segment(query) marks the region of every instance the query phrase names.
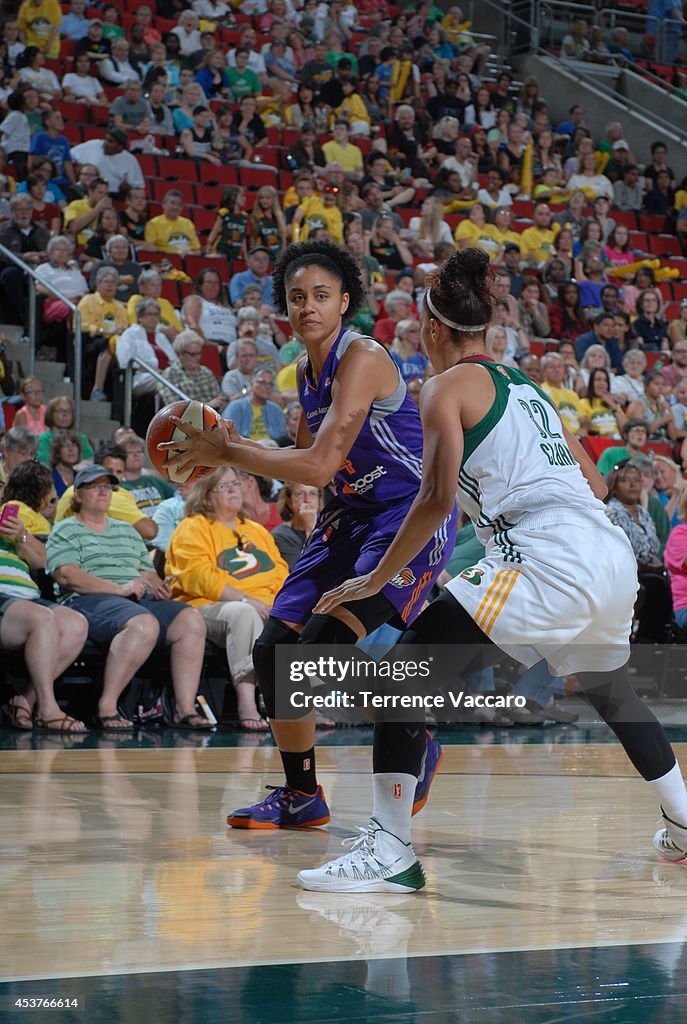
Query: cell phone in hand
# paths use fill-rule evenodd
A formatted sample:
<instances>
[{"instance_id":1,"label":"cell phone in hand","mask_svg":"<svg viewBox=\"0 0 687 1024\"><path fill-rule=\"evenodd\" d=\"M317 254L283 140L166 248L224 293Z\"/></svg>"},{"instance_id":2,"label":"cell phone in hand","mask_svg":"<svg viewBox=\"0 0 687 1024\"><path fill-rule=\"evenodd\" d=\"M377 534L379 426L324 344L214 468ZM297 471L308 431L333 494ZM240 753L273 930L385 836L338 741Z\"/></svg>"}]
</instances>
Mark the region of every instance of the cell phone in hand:
<instances>
[{"instance_id":1,"label":"cell phone in hand","mask_svg":"<svg viewBox=\"0 0 687 1024\"><path fill-rule=\"evenodd\" d=\"M4 525L10 519L17 518L19 511L19 503L8 502L4 507L0 516L0 524Z\"/></svg>"}]
</instances>

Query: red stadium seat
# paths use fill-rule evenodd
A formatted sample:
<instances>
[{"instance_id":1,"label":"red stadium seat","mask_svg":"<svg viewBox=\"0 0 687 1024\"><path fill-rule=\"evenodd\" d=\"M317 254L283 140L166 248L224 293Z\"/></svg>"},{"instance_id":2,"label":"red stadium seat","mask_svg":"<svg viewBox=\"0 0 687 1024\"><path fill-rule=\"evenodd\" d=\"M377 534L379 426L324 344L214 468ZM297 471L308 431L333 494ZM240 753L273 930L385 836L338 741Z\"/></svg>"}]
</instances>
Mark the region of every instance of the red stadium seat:
<instances>
[{"instance_id":1,"label":"red stadium seat","mask_svg":"<svg viewBox=\"0 0 687 1024\"><path fill-rule=\"evenodd\" d=\"M659 256L669 256L682 257L682 249L679 240L673 235L659 234L657 235L649 236L649 252Z\"/></svg>"},{"instance_id":2,"label":"red stadium seat","mask_svg":"<svg viewBox=\"0 0 687 1024\"><path fill-rule=\"evenodd\" d=\"M617 224L621 224L627 227L632 231L636 230L638 225L637 220L637 214L633 211L622 211L613 209L611 213L611 217Z\"/></svg>"},{"instance_id":3,"label":"red stadium seat","mask_svg":"<svg viewBox=\"0 0 687 1024\"><path fill-rule=\"evenodd\" d=\"M137 154L137 160L146 179L154 178L158 176L157 157L149 154Z\"/></svg>"},{"instance_id":4,"label":"red stadium seat","mask_svg":"<svg viewBox=\"0 0 687 1024\"><path fill-rule=\"evenodd\" d=\"M216 210L209 210L196 207L190 215L198 232L202 233L206 233L210 231L214 225L217 215Z\"/></svg>"},{"instance_id":5,"label":"red stadium seat","mask_svg":"<svg viewBox=\"0 0 687 1024\"><path fill-rule=\"evenodd\" d=\"M222 280L228 283L230 278L229 267L227 260L223 257L210 257L191 254L185 257L185 264L186 272L194 281L204 269L212 269L217 271L221 276Z\"/></svg>"},{"instance_id":6,"label":"red stadium seat","mask_svg":"<svg viewBox=\"0 0 687 1024\"><path fill-rule=\"evenodd\" d=\"M639 213L639 226L641 230L650 234L657 234L665 230L666 217L662 215Z\"/></svg>"},{"instance_id":7,"label":"red stadium seat","mask_svg":"<svg viewBox=\"0 0 687 1024\"><path fill-rule=\"evenodd\" d=\"M221 378L224 372L222 368L219 351L217 347L213 345L207 344L203 346L203 351L201 357L201 365L209 368L216 377Z\"/></svg>"},{"instance_id":8,"label":"red stadium seat","mask_svg":"<svg viewBox=\"0 0 687 1024\"><path fill-rule=\"evenodd\" d=\"M171 303L175 307L179 307L181 303L179 285L179 281L163 280L161 288L161 296Z\"/></svg>"},{"instance_id":9,"label":"red stadium seat","mask_svg":"<svg viewBox=\"0 0 687 1024\"><path fill-rule=\"evenodd\" d=\"M208 164L201 169L201 181L197 191L198 196L202 196L202 189L206 186L214 186L221 185L225 187L239 184L239 171L238 167L233 165L225 166L219 166ZM201 205L206 205L204 199L200 199Z\"/></svg>"},{"instance_id":10,"label":"red stadium seat","mask_svg":"<svg viewBox=\"0 0 687 1024\"><path fill-rule=\"evenodd\" d=\"M278 180L278 176L275 169L268 167L253 166L249 167L239 167L239 178L240 182L244 187L256 190L265 185L271 185L276 187Z\"/></svg>"},{"instance_id":11,"label":"red stadium seat","mask_svg":"<svg viewBox=\"0 0 687 1024\"><path fill-rule=\"evenodd\" d=\"M198 182L198 169L195 161L183 158L167 157L158 157L158 169L161 177L169 181L180 182L178 181Z\"/></svg>"}]
</instances>

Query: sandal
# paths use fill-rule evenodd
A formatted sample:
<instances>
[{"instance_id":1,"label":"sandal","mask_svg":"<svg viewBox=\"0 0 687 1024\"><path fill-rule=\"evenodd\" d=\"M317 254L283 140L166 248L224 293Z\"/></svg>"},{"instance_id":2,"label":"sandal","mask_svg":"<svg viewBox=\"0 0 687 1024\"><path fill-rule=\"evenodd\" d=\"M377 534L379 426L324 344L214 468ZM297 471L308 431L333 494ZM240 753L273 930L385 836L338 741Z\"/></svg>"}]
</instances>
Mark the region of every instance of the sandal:
<instances>
[{"instance_id":1,"label":"sandal","mask_svg":"<svg viewBox=\"0 0 687 1024\"><path fill-rule=\"evenodd\" d=\"M134 731L135 727L134 723L129 720L119 713L112 715L95 717L95 723L97 727L105 731L116 732L129 732Z\"/></svg>"},{"instance_id":2,"label":"sandal","mask_svg":"<svg viewBox=\"0 0 687 1024\"><path fill-rule=\"evenodd\" d=\"M184 731L211 731L216 728L213 724L198 713L192 712L177 720L176 719L167 727L172 729Z\"/></svg>"},{"instance_id":3,"label":"sandal","mask_svg":"<svg viewBox=\"0 0 687 1024\"><path fill-rule=\"evenodd\" d=\"M252 733L263 733L269 731L269 723L260 717L256 718L250 717L239 719L238 724L241 731Z\"/></svg>"},{"instance_id":4,"label":"sandal","mask_svg":"<svg viewBox=\"0 0 687 1024\"><path fill-rule=\"evenodd\" d=\"M22 731L31 731L33 727L32 711L26 706L22 705L16 703L17 697L13 697L8 703L2 707L2 711L9 722L12 728Z\"/></svg>"},{"instance_id":5,"label":"sandal","mask_svg":"<svg viewBox=\"0 0 687 1024\"><path fill-rule=\"evenodd\" d=\"M82 722L69 715L66 715L59 718L49 719L44 719L38 716L35 718L35 727L36 731L47 733L58 733L70 735L85 734L89 731ZM70 728L71 723L75 723L81 728Z\"/></svg>"}]
</instances>

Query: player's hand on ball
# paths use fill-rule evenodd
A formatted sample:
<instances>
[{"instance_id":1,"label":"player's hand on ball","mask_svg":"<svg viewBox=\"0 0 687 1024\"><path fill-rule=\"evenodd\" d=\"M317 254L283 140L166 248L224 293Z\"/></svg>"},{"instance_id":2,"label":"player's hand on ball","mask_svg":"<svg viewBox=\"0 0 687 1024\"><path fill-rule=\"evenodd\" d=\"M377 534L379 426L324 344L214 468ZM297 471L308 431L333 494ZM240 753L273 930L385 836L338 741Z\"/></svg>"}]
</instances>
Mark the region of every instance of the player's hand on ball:
<instances>
[{"instance_id":1,"label":"player's hand on ball","mask_svg":"<svg viewBox=\"0 0 687 1024\"><path fill-rule=\"evenodd\" d=\"M230 464L232 447L227 421L222 421L215 427L209 430L200 430L189 423L173 417L176 428L186 435L186 440L165 442L158 445L159 450L169 451L168 464L173 471L181 473L189 466L217 467Z\"/></svg>"},{"instance_id":2,"label":"player's hand on ball","mask_svg":"<svg viewBox=\"0 0 687 1024\"><path fill-rule=\"evenodd\" d=\"M314 614L328 614L333 609L344 602L363 600L376 594L382 589L382 585L375 582L373 574L368 574L347 580L337 587L323 595L314 609Z\"/></svg>"}]
</instances>

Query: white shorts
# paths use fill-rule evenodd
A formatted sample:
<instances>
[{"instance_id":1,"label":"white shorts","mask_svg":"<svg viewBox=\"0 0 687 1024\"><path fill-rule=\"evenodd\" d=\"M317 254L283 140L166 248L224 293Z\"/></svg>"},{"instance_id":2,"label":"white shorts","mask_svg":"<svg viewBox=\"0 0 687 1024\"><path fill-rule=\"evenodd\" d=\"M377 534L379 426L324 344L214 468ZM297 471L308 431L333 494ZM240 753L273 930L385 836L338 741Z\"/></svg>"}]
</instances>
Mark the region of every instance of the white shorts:
<instances>
[{"instance_id":1,"label":"white shorts","mask_svg":"<svg viewBox=\"0 0 687 1024\"><path fill-rule=\"evenodd\" d=\"M487 636L501 649L528 667L545 658L553 675L564 675L576 672L609 672L624 665L629 658L629 639L638 584L636 560L630 544L622 530L611 523L603 512L551 509L524 517L515 527L489 541L483 559L447 583L447 588Z\"/></svg>"}]
</instances>

